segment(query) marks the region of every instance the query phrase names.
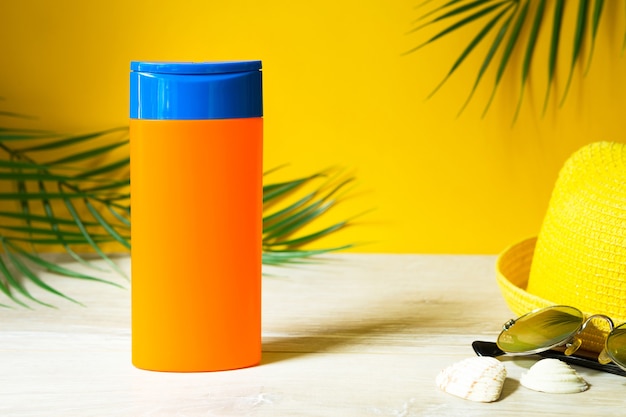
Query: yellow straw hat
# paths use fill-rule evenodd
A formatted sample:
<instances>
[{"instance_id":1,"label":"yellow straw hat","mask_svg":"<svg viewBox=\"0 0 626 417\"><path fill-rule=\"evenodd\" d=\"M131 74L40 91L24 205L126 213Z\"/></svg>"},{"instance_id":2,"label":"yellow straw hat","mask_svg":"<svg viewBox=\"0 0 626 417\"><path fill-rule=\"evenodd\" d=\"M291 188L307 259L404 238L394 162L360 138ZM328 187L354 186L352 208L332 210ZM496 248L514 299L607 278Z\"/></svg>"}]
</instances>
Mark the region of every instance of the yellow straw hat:
<instances>
[{"instance_id":1,"label":"yellow straw hat","mask_svg":"<svg viewBox=\"0 0 626 417\"><path fill-rule=\"evenodd\" d=\"M535 309L557 304L572 305L587 314L603 314L612 318L616 325L626 321L626 144L601 142L588 145L573 154L561 169L552 194L547 212L537 238L528 239L509 247L497 258L497 282L510 309L517 315L522 315ZM603 331L590 325L583 335L583 348L595 352L600 352L605 343Z\"/></svg>"}]
</instances>

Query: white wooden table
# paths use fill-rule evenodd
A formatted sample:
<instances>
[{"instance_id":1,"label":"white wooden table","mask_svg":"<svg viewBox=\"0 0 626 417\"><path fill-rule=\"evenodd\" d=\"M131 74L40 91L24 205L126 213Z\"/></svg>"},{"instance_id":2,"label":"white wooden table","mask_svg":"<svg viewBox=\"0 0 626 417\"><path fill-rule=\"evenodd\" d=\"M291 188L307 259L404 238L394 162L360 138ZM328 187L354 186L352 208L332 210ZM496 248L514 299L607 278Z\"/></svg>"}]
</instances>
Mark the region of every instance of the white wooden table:
<instances>
[{"instance_id":1,"label":"white wooden table","mask_svg":"<svg viewBox=\"0 0 626 417\"><path fill-rule=\"evenodd\" d=\"M152 372L135 369L130 363L130 291L100 284L47 276L48 282L86 304L85 308L36 291L43 298L59 308L0 309L0 417L177 416L392 416L397 417L420 416L623 416L626 412L626 378L583 368L576 368L592 387L580 394L547 394L531 391L519 385L519 377L537 358L504 359L508 374L500 401L486 404L459 399L437 389L434 378L443 367L474 355L470 345L475 339L494 340L502 323L511 317L494 280L494 256L376 255L350 254L326 256L324 263L272 270L264 279L263 308L263 360L260 366L228 372L185 374ZM121 258L120 265L129 270L129 259Z\"/></svg>"}]
</instances>

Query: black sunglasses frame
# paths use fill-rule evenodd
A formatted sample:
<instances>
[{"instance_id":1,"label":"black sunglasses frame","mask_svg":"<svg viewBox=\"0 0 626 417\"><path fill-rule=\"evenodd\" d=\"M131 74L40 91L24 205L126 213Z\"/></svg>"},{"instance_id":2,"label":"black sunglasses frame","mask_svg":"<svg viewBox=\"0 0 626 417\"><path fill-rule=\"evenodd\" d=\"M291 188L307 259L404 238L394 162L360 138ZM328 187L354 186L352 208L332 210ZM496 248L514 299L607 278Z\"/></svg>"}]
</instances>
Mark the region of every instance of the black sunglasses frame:
<instances>
[{"instance_id":1,"label":"black sunglasses frame","mask_svg":"<svg viewBox=\"0 0 626 417\"><path fill-rule=\"evenodd\" d=\"M597 358L582 356L583 352L579 351L573 355L565 355L563 351L551 349L534 354L544 358L551 358L558 359L571 365L579 366L609 373L621 376L626 378L626 372L614 363L603 364L597 363ZM472 346L475 353L479 356L484 356L495 357L508 354L499 348L495 342L481 341L473 341Z\"/></svg>"}]
</instances>

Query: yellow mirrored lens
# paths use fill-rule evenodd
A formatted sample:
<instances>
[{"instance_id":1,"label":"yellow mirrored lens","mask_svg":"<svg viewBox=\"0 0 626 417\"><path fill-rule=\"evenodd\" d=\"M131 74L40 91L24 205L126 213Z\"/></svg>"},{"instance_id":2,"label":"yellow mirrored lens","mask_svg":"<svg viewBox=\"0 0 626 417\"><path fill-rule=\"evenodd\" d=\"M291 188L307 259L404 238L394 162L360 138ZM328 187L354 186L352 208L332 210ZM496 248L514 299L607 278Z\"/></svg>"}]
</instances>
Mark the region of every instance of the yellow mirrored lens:
<instances>
[{"instance_id":1,"label":"yellow mirrored lens","mask_svg":"<svg viewBox=\"0 0 626 417\"><path fill-rule=\"evenodd\" d=\"M517 319L513 325L502 331L497 341L499 348L508 353L527 353L540 351L564 344L579 330L583 322L583 314L576 308L565 306L555 306L532 312Z\"/></svg>"},{"instance_id":2,"label":"yellow mirrored lens","mask_svg":"<svg viewBox=\"0 0 626 417\"><path fill-rule=\"evenodd\" d=\"M614 363L623 368L626 369L626 322L613 330L608 337L606 343L606 350L608 355Z\"/></svg>"}]
</instances>

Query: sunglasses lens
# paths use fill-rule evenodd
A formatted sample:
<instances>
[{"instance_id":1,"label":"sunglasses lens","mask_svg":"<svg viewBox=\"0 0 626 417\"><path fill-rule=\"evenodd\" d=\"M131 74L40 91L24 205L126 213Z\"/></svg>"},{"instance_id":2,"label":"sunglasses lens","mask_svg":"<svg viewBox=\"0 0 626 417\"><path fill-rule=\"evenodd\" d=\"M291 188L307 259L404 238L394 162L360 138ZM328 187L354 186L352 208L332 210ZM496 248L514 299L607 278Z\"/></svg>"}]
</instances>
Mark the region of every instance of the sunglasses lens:
<instances>
[{"instance_id":1,"label":"sunglasses lens","mask_svg":"<svg viewBox=\"0 0 626 417\"><path fill-rule=\"evenodd\" d=\"M579 330L584 320L582 312L575 308L566 306L553 306L527 314L519 318L507 329L503 330L499 336L497 342L499 348L508 353L533 353L543 351L564 344Z\"/></svg>"},{"instance_id":2,"label":"sunglasses lens","mask_svg":"<svg viewBox=\"0 0 626 417\"><path fill-rule=\"evenodd\" d=\"M613 330L608 337L606 343L606 349L609 356L616 364L625 369L626 369L626 322Z\"/></svg>"}]
</instances>

